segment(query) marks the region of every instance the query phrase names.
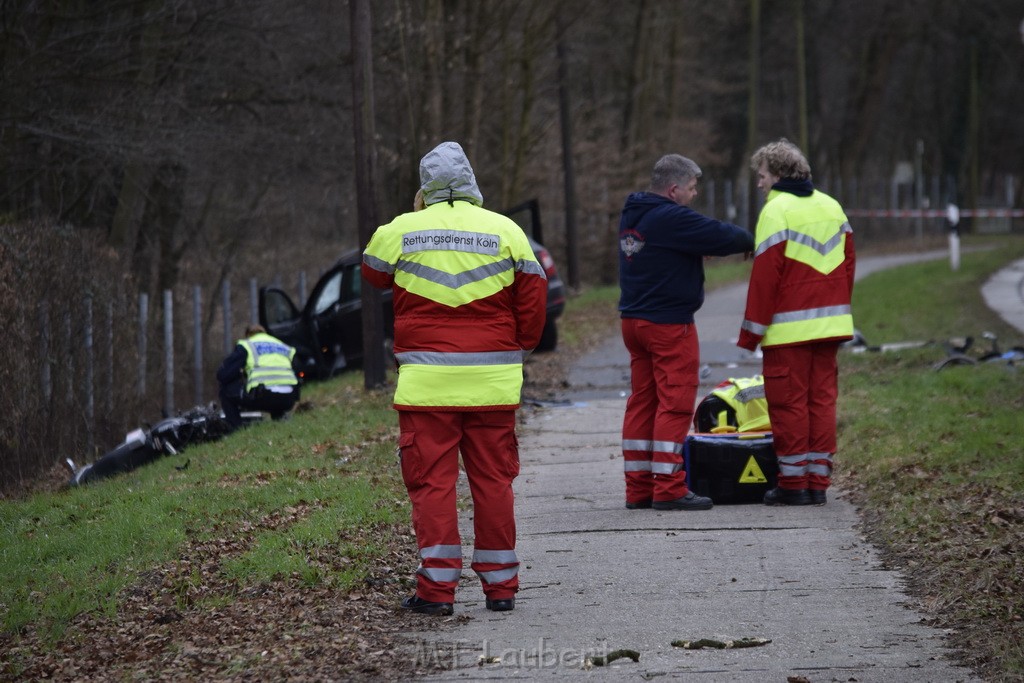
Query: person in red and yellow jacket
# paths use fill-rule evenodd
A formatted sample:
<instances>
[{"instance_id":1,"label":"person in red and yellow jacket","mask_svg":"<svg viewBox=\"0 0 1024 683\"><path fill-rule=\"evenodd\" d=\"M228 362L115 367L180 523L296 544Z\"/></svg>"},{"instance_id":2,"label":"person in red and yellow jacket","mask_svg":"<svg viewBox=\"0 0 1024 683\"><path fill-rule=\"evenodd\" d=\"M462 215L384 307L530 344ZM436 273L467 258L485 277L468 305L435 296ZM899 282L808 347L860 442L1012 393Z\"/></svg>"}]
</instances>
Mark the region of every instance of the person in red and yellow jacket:
<instances>
[{"instance_id":1,"label":"person in red and yellow jacket","mask_svg":"<svg viewBox=\"0 0 1024 683\"><path fill-rule=\"evenodd\" d=\"M401 470L413 507L412 516L420 554L416 592L401 603L404 609L432 615L452 615L455 590L461 573L462 557L456 502L460 450L474 501L474 549L471 566L481 580L488 610L511 611L518 588L518 567L512 483L520 470L514 415L520 403L524 359L539 343L546 316L547 279L522 229L511 219L485 209L472 167L459 143L445 141L424 156L420 165L421 186L416 211L404 214L376 230L363 254L362 275L375 287L392 289L395 326L394 351L400 368L393 404L399 415Z\"/></svg>"},{"instance_id":2,"label":"person in red and yellow jacket","mask_svg":"<svg viewBox=\"0 0 1024 683\"><path fill-rule=\"evenodd\" d=\"M784 138L759 148L752 157L751 166L756 173L758 188L767 196L755 230L755 255L748 290L745 313L737 345L750 351L762 346L765 389L779 471L776 488L766 492L765 505L825 505L836 448L837 355L840 344L854 336L851 303L855 265L853 234L845 213L837 201L814 188L808 161L797 147Z\"/></svg>"}]
</instances>

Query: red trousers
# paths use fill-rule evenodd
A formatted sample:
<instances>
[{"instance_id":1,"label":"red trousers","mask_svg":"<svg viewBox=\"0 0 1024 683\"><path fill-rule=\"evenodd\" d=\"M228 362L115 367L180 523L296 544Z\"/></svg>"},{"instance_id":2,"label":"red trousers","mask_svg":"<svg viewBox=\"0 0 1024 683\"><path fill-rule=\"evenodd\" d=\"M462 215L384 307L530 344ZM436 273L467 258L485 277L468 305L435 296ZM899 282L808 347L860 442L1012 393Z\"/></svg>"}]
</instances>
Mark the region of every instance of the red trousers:
<instances>
[{"instance_id":1,"label":"red trousers","mask_svg":"<svg viewBox=\"0 0 1024 683\"><path fill-rule=\"evenodd\" d=\"M826 490L830 485L834 454L836 450L836 404L838 392L837 342L822 342L793 346L763 348L763 372L774 446L779 465L778 487L786 489L805 489Z\"/></svg>"},{"instance_id":2,"label":"red trousers","mask_svg":"<svg viewBox=\"0 0 1024 683\"><path fill-rule=\"evenodd\" d=\"M639 319L623 318L622 323L623 340L630 354L631 382L632 391L626 405L622 434L627 503L674 500L687 494L683 454L683 446L692 420L697 391L699 366L699 345L696 327L692 324L676 325L658 324Z\"/></svg>"},{"instance_id":3,"label":"red trousers","mask_svg":"<svg viewBox=\"0 0 1024 683\"><path fill-rule=\"evenodd\" d=\"M479 412L438 411L434 412L399 411L401 471L412 505L412 519L420 555L416 593L422 599L434 602L452 602L461 572L462 556L456 496L460 450L473 501L474 551L471 566L480 578L484 593L492 600L510 599L518 590L518 560L515 553L516 531L512 482L520 471L514 410Z\"/></svg>"}]
</instances>

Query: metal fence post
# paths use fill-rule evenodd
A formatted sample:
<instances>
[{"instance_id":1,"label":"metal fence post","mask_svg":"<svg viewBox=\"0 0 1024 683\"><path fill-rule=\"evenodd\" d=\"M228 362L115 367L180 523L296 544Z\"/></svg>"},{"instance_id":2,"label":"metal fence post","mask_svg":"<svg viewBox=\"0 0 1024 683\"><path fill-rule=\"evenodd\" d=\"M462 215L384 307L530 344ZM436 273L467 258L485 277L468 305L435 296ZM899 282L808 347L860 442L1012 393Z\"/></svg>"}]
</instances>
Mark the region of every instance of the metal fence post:
<instances>
[{"instance_id":1,"label":"metal fence post","mask_svg":"<svg viewBox=\"0 0 1024 683\"><path fill-rule=\"evenodd\" d=\"M201 286L195 285L193 291L194 331L194 370L195 404L202 404L203 400L203 341L201 311Z\"/></svg>"},{"instance_id":2,"label":"metal fence post","mask_svg":"<svg viewBox=\"0 0 1024 683\"><path fill-rule=\"evenodd\" d=\"M731 179L726 179L724 182L724 186L723 190L725 207L725 216L727 221L731 222L735 222L737 218L737 211L733 194L733 184Z\"/></svg>"},{"instance_id":3,"label":"metal fence post","mask_svg":"<svg viewBox=\"0 0 1024 683\"><path fill-rule=\"evenodd\" d=\"M165 362L165 388L164 415L171 416L174 412L174 361L173 338L173 298L171 290L164 290L163 294L164 306L164 340Z\"/></svg>"},{"instance_id":4,"label":"metal fence post","mask_svg":"<svg viewBox=\"0 0 1024 683\"><path fill-rule=\"evenodd\" d=\"M87 451L92 453L94 449L94 433L95 411L93 341L94 338L93 325L93 298L91 294L87 294L84 303L85 307L84 314L84 347L85 351L84 366L84 385L85 403L86 443Z\"/></svg>"},{"instance_id":5,"label":"metal fence post","mask_svg":"<svg viewBox=\"0 0 1024 683\"><path fill-rule=\"evenodd\" d=\"M232 339L232 319L230 285L230 281L225 279L223 283L222 290L223 329L224 349L224 354L227 355L231 350L233 346Z\"/></svg>"},{"instance_id":6,"label":"metal fence post","mask_svg":"<svg viewBox=\"0 0 1024 683\"><path fill-rule=\"evenodd\" d=\"M250 323L257 323L259 319L258 312L258 287L256 278L250 278Z\"/></svg>"},{"instance_id":7,"label":"metal fence post","mask_svg":"<svg viewBox=\"0 0 1024 683\"><path fill-rule=\"evenodd\" d=\"M39 305L40 339L40 351L42 360L41 367L41 387L45 403L49 406L52 396L52 369L51 364L49 310L48 302L44 301Z\"/></svg>"},{"instance_id":8,"label":"metal fence post","mask_svg":"<svg viewBox=\"0 0 1024 683\"><path fill-rule=\"evenodd\" d=\"M105 335L105 354L106 394L105 409L108 415L113 412L114 378L114 357L113 310L113 301L108 301L106 306Z\"/></svg>"},{"instance_id":9,"label":"metal fence post","mask_svg":"<svg viewBox=\"0 0 1024 683\"><path fill-rule=\"evenodd\" d=\"M68 311L63 314L64 349L66 349L65 358L65 375L66 389L65 393L66 403L70 407L74 402L74 357L72 341L72 324L71 315Z\"/></svg>"},{"instance_id":10,"label":"metal fence post","mask_svg":"<svg viewBox=\"0 0 1024 683\"><path fill-rule=\"evenodd\" d=\"M138 352L139 360L137 390L137 396L144 399L146 392L147 354L148 296L144 291L139 296L139 317L138 340Z\"/></svg>"}]
</instances>

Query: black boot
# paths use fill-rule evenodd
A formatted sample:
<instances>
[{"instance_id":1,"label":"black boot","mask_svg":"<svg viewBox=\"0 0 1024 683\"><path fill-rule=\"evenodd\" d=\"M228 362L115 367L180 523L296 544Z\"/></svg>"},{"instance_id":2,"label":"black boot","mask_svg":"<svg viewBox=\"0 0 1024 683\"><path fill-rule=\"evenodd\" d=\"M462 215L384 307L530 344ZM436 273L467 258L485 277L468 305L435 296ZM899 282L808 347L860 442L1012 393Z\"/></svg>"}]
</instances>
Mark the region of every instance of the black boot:
<instances>
[{"instance_id":1,"label":"black boot","mask_svg":"<svg viewBox=\"0 0 1024 683\"><path fill-rule=\"evenodd\" d=\"M504 599L486 599L486 609L493 611L510 611L514 609L515 605L515 597Z\"/></svg>"},{"instance_id":2,"label":"black boot","mask_svg":"<svg viewBox=\"0 0 1024 683\"><path fill-rule=\"evenodd\" d=\"M775 506L795 506L808 505L812 504L812 499L807 489L786 489L777 487L766 492L763 499L764 505Z\"/></svg>"},{"instance_id":3,"label":"black boot","mask_svg":"<svg viewBox=\"0 0 1024 683\"><path fill-rule=\"evenodd\" d=\"M404 599L401 604L402 609L418 613L426 614L434 616L447 616L453 614L453 603L449 602L433 602L424 600L415 594Z\"/></svg>"}]
</instances>

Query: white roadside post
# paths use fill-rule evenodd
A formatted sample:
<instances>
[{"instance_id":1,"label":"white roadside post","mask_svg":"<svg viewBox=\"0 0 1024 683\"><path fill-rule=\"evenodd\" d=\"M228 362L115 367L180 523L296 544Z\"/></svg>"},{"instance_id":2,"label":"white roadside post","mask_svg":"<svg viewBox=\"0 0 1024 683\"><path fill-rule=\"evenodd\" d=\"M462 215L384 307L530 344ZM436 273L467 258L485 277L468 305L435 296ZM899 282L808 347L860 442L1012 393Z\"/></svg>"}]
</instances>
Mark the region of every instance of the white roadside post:
<instances>
[{"instance_id":1,"label":"white roadside post","mask_svg":"<svg viewBox=\"0 0 1024 683\"><path fill-rule=\"evenodd\" d=\"M951 270L956 271L959 269L960 261L960 241L958 229L958 225L960 213L957 205L951 203L947 205L946 214L947 221L949 228L948 241L949 239L949 253Z\"/></svg>"}]
</instances>

